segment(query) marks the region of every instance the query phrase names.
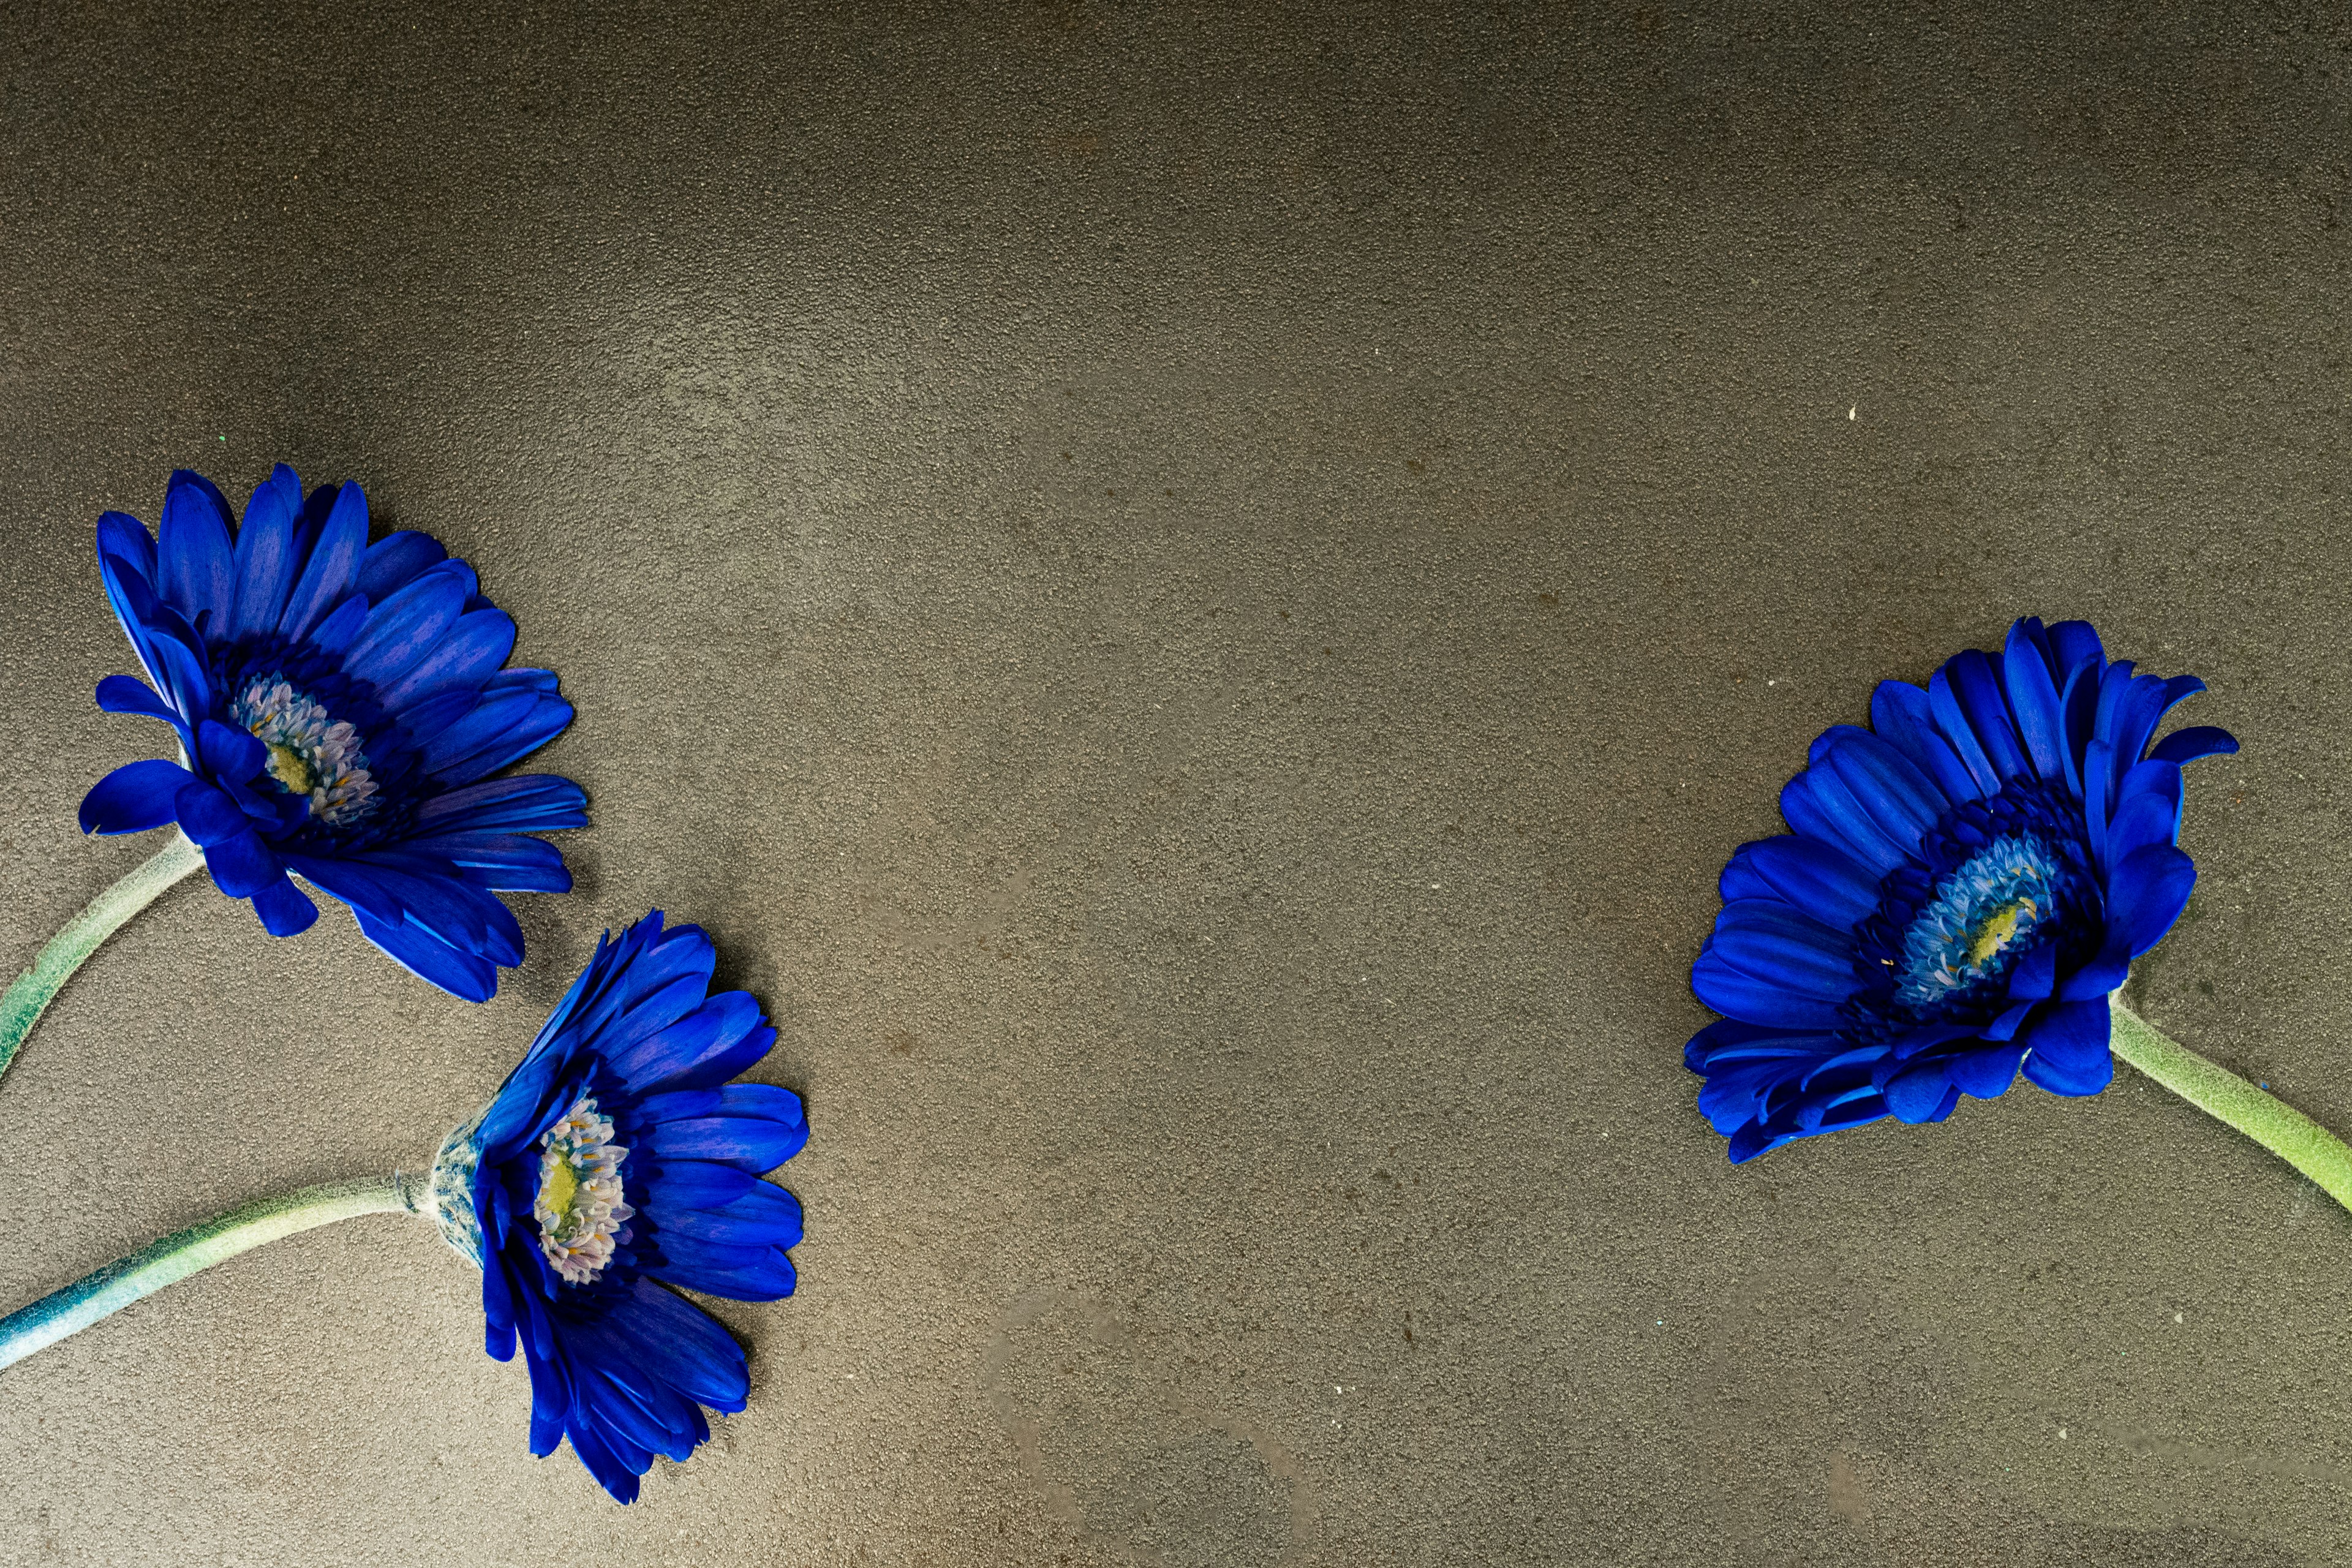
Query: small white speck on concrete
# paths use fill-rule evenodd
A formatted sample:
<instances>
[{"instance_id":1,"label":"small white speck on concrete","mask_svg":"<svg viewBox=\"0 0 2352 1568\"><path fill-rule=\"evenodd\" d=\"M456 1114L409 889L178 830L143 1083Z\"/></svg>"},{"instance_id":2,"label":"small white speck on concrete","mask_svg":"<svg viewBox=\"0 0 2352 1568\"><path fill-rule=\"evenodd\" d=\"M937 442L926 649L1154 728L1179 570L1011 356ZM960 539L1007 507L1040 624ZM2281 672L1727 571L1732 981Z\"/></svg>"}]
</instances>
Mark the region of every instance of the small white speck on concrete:
<instances>
[{"instance_id":1,"label":"small white speck on concrete","mask_svg":"<svg viewBox=\"0 0 2352 1568\"><path fill-rule=\"evenodd\" d=\"M2067 1427L2062 1426L2058 1429L2058 1436L2063 1440L2067 1438L2069 1435Z\"/></svg>"},{"instance_id":2,"label":"small white speck on concrete","mask_svg":"<svg viewBox=\"0 0 2352 1568\"><path fill-rule=\"evenodd\" d=\"M1855 421L1858 417L1858 405L1850 405L1848 416L1850 422Z\"/></svg>"}]
</instances>

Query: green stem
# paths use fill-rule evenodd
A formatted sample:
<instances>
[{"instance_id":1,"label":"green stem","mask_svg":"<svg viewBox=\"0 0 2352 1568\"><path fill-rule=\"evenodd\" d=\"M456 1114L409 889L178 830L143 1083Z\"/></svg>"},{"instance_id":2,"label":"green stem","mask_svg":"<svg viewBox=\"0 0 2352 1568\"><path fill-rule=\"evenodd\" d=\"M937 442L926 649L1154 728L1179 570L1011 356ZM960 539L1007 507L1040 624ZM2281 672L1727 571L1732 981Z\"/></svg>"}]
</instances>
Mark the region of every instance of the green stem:
<instances>
[{"instance_id":1,"label":"green stem","mask_svg":"<svg viewBox=\"0 0 2352 1568\"><path fill-rule=\"evenodd\" d=\"M202 850L175 829L168 845L97 897L41 949L31 967L21 973L0 997L0 1075L4 1075L56 993L108 937L163 891L204 864Z\"/></svg>"},{"instance_id":2,"label":"green stem","mask_svg":"<svg viewBox=\"0 0 2352 1568\"><path fill-rule=\"evenodd\" d=\"M2200 1109L2251 1138L2314 1181L2347 1209L2352 1209L2352 1148L2315 1122L2252 1084L2164 1036L2126 1007L2118 996L2111 1001L2111 1047L2115 1055Z\"/></svg>"},{"instance_id":3,"label":"green stem","mask_svg":"<svg viewBox=\"0 0 2352 1568\"><path fill-rule=\"evenodd\" d=\"M330 1183L254 1202L168 1237L0 1320L0 1369L11 1364L182 1279L257 1247L309 1229L364 1215L413 1210L420 1200L409 1179L397 1174Z\"/></svg>"}]
</instances>

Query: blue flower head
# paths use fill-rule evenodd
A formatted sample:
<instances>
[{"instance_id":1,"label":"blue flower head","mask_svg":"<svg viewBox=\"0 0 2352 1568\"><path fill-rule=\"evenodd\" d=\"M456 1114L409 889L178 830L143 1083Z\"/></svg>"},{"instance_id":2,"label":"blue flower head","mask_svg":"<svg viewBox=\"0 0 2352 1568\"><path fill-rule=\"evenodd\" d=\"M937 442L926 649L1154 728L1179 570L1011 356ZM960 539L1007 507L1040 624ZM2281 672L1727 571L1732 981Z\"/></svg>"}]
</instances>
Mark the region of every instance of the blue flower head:
<instances>
[{"instance_id":1,"label":"blue flower head","mask_svg":"<svg viewBox=\"0 0 2352 1568\"><path fill-rule=\"evenodd\" d=\"M730 1332L665 1285L740 1300L773 1300L792 1294L796 1276L786 1251L802 1237L801 1206L790 1193L759 1179L802 1148L807 1131L799 1098L783 1088L729 1081L764 1057L777 1036L748 993L707 994L716 950L698 926L669 928L654 910L613 942L608 935L488 1108L444 1145L430 1180L427 1205L449 1242L483 1268L488 1352L507 1361L520 1340L532 1386L531 1451L544 1457L564 1437L598 1482L621 1502L633 1500L656 1453L683 1461L709 1434L700 1405L730 1414L746 1407L747 1358Z\"/></svg>"},{"instance_id":2,"label":"blue flower head","mask_svg":"<svg viewBox=\"0 0 2352 1568\"><path fill-rule=\"evenodd\" d=\"M396 531L370 545L366 500L356 483L304 493L295 471L281 464L252 495L233 536L226 500L208 480L184 469L172 476L156 539L133 517L108 511L98 524L99 564L112 605L152 685L112 675L96 688L102 710L160 718L177 732L183 761L138 761L111 772L87 795L79 813L85 832L131 833L178 822L223 892L248 900L273 935L294 935L315 921L317 910L287 872L351 905L367 939L416 974L460 997L481 1002L496 991L496 967L522 961L521 931L497 890L567 891L572 881L559 851L529 833L585 826L584 795L573 782L550 775L488 777L560 733L573 713L549 670L500 668L515 640L515 623L478 594L475 573L421 531Z\"/></svg>"},{"instance_id":3,"label":"blue flower head","mask_svg":"<svg viewBox=\"0 0 2352 1568\"><path fill-rule=\"evenodd\" d=\"M2184 728L2149 745L2162 717L2203 681L2136 674L2130 661L2109 662L2089 624L2020 619L2000 655L1963 651L1919 687L1883 681L1872 699L1870 730L1841 724L1821 734L1780 800L1790 834L1741 846L1720 877L1724 907L1691 978L1698 999L1725 1016L1688 1042L1685 1062L1706 1079L1698 1103L1738 1163L1794 1139L1894 1117L1915 1123L1948 1118L1963 1093L1987 1099L2006 1091L2019 1072L2058 1095L2093 1095L2111 1081L2107 997L2170 928L2189 898L2196 868L2179 846L2184 763L2239 748L2218 728Z\"/></svg>"}]
</instances>

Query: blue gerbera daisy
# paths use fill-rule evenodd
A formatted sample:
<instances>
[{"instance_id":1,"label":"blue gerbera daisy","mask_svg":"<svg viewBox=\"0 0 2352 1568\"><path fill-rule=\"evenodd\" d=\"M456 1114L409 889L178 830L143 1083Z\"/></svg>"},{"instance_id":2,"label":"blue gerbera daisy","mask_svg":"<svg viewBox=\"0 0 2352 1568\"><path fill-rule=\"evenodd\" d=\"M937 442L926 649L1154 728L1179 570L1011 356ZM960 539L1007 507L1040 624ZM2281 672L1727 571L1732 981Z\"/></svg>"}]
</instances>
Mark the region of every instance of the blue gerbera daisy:
<instances>
[{"instance_id":1,"label":"blue gerbera daisy","mask_svg":"<svg viewBox=\"0 0 2352 1568\"><path fill-rule=\"evenodd\" d=\"M425 533L399 531L370 545L366 500L356 483L304 493L295 471L281 464L252 495L233 537L226 503L209 480L184 469L172 476L156 539L133 517L108 511L98 525L99 563L111 604L153 686L116 675L97 686L101 709L163 719L178 733L182 761L143 760L115 770L90 790L79 811L84 831L126 834L178 822L223 892L250 901L267 930L282 937L309 928L318 911L287 872L351 905L368 940L425 980L470 1001L494 994L497 967L521 962L522 934L496 890L567 891L572 879L556 848L526 834L585 826L583 793L572 781L549 775L488 778L561 732L573 713L549 670L500 668L515 641L515 623L478 594L475 574Z\"/></svg>"},{"instance_id":2,"label":"blue gerbera daisy","mask_svg":"<svg viewBox=\"0 0 2352 1568\"><path fill-rule=\"evenodd\" d=\"M2184 763L2238 748L2222 730L2185 728L2149 746L2161 718L2204 682L2136 674L2130 661L2108 662L2090 625L2023 618L2012 626L2001 655L1963 651L1919 687L1883 681L1871 701L1871 730L1840 724L1820 735L1780 800L1790 834L1741 846L1720 878L1725 906L1692 975L1698 999L1725 1016L1688 1042L1685 1062L1707 1079L1698 1102L1738 1163L1799 1137L1864 1124L1889 1114L1910 1123L1947 1118L1963 1093L1987 1099L2006 1091L2019 1072L2053 1093L2095 1094L2110 1081L2109 995L2179 918L2196 878L2192 860L2178 846Z\"/></svg>"},{"instance_id":3,"label":"blue gerbera daisy","mask_svg":"<svg viewBox=\"0 0 2352 1568\"><path fill-rule=\"evenodd\" d=\"M782 1088L728 1081L762 1058L777 1037L752 997L740 991L707 995L716 952L699 927L664 928L656 910L613 942L606 937L489 1106L446 1143L432 1171L427 1205L451 1244L483 1268L488 1352L507 1361L520 1340L532 1385L531 1450L544 1457L563 1439L613 1497L630 1502L656 1453L683 1461L709 1434L700 1405L729 1414L744 1408L749 1384L744 1352L722 1327L665 1285L743 1300L772 1300L793 1293L796 1274L785 1252L801 1238L801 1206L790 1193L758 1179L801 1150L807 1132L799 1098Z\"/></svg>"}]
</instances>

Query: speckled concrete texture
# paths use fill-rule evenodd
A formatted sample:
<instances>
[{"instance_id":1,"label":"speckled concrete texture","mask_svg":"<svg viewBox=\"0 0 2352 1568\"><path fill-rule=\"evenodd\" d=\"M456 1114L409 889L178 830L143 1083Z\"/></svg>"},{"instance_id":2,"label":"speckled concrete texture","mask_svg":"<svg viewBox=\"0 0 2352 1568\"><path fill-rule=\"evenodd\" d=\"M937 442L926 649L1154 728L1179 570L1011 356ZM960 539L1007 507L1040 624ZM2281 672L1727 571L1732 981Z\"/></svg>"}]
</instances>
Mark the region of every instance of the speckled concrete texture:
<instances>
[{"instance_id":1,"label":"speckled concrete texture","mask_svg":"<svg viewBox=\"0 0 2352 1568\"><path fill-rule=\"evenodd\" d=\"M624 1511L567 1457L528 1457L524 1375L482 1355L476 1278L420 1224L386 1215L310 1234L220 1267L0 1375L0 1562L43 1564L1442 1564L2326 1565L2352 1560L2352 1222L2291 1172L2130 1076L2091 1102L2020 1089L1935 1127L1880 1127L1729 1168L1679 1057L1703 1014L1685 986L1729 847L1776 828L1775 794L1815 731L2025 612L2095 617L2115 652L2213 682L2191 710L2247 745L2193 773L2186 837L2203 879L2137 996L2156 1022L2352 1129L2346 475L2352 33L2330 5L1110 5L0 6L0 963L5 968L148 849L74 831L82 790L156 738L89 697L131 660L104 606L89 537L109 506L153 516L172 466L199 466L239 500L274 460L367 486L382 525L427 528L468 559L580 711L542 761L592 792L572 896L519 899L530 960L479 1008L394 972L338 910L288 943L200 883L173 889L69 985L0 1091L0 1303L25 1301L165 1231L274 1189L418 1162L499 1080L601 931L655 905L708 925L782 1028L764 1076L806 1094L814 1137L783 1175L808 1207L797 1299L719 1310L754 1346L752 1406Z\"/></svg>"}]
</instances>

